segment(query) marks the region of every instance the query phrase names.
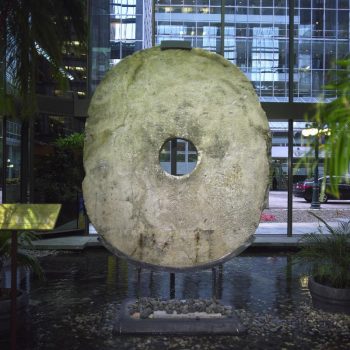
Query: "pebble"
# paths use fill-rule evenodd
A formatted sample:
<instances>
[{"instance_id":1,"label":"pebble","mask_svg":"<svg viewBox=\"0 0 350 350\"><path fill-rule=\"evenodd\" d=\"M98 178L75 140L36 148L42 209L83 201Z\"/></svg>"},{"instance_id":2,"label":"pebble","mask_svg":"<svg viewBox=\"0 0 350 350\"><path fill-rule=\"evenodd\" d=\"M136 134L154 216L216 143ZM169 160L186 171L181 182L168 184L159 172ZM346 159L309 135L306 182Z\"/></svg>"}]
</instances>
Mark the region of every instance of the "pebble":
<instances>
[{"instance_id":1,"label":"pebble","mask_svg":"<svg viewBox=\"0 0 350 350\"><path fill-rule=\"evenodd\" d=\"M350 209L338 209L334 210L324 209L320 209L317 213L320 217L329 222L333 221L337 221L341 218L350 218ZM309 214L307 210L303 209L304 210L293 210L293 222L318 222L318 220L313 216ZM267 215L271 215L275 218L272 222L287 222L287 209L266 209L262 212ZM261 222L266 222L265 220Z\"/></svg>"},{"instance_id":2,"label":"pebble","mask_svg":"<svg viewBox=\"0 0 350 350\"><path fill-rule=\"evenodd\" d=\"M176 311L177 314L185 314L199 312L205 312L209 314L221 314L228 317L232 316L232 311L231 307L223 305L219 303L215 300L205 299L193 299L183 300L173 299L165 301L166 300L162 300L147 298L140 298L134 304L129 304L128 309L130 315L132 315L139 312L142 319L148 318L155 311L164 311L168 314L172 314Z\"/></svg>"}]
</instances>

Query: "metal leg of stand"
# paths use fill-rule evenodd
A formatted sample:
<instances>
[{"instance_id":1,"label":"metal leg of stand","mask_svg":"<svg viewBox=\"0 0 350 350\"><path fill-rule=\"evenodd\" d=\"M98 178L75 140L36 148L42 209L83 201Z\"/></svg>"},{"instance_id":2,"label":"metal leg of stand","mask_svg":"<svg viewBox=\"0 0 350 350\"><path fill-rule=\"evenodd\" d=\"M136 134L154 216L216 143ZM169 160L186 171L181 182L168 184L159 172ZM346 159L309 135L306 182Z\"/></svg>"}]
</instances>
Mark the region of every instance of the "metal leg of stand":
<instances>
[{"instance_id":1,"label":"metal leg of stand","mask_svg":"<svg viewBox=\"0 0 350 350\"><path fill-rule=\"evenodd\" d=\"M137 291L136 295L137 293L137 298L140 298L141 290L141 272L142 270L140 266L137 270Z\"/></svg>"},{"instance_id":2,"label":"metal leg of stand","mask_svg":"<svg viewBox=\"0 0 350 350\"><path fill-rule=\"evenodd\" d=\"M16 350L16 343L17 323L17 304L16 306L17 298L17 232L12 230L11 245L11 349Z\"/></svg>"},{"instance_id":3,"label":"metal leg of stand","mask_svg":"<svg viewBox=\"0 0 350 350\"><path fill-rule=\"evenodd\" d=\"M212 269L212 298L215 299L217 298L217 276L216 269L214 266Z\"/></svg>"},{"instance_id":4,"label":"metal leg of stand","mask_svg":"<svg viewBox=\"0 0 350 350\"><path fill-rule=\"evenodd\" d=\"M170 273L170 299L175 299L175 273Z\"/></svg>"},{"instance_id":5,"label":"metal leg of stand","mask_svg":"<svg viewBox=\"0 0 350 350\"><path fill-rule=\"evenodd\" d=\"M218 270L217 285L217 298L220 299L222 298L223 284L223 266L222 264L218 266Z\"/></svg>"}]
</instances>

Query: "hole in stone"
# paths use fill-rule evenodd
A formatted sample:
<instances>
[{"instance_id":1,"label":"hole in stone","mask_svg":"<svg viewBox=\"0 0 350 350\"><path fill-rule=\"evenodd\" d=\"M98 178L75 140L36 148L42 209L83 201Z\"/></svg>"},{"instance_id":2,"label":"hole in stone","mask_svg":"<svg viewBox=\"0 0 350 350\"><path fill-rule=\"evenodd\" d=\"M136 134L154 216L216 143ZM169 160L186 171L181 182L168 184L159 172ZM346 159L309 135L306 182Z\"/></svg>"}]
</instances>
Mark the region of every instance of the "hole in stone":
<instances>
[{"instance_id":1,"label":"hole in stone","mask_svg":"<svg viewBox=\"0 0 350 350\"><path fill-rule=\"evenodd\" d=\"M160 164L163 170L172 175L177 176L182 176L188 174L192 172L196 166L198 157L197 149L196 148L191 141L185 139L179 138L173 138L166 141L161 148L160 152L159 157Z\"/></svg>"}]
</instances>

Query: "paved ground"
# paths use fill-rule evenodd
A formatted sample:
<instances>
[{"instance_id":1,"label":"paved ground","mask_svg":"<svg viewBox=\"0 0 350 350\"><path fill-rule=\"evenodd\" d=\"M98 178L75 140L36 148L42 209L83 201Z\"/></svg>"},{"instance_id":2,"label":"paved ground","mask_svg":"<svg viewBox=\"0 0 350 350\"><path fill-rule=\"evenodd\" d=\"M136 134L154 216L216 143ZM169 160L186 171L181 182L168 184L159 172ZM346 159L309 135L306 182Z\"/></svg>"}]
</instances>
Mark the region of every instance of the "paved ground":
<instances>
[{"instance_id":1,"label":"paved ground","mask_svg":"<svg viewBox=\"0 0 350 350\"><path fill-rule=\"evenodd\" d=\"M310 210L310 204L301 198L293 197L293 206L292 219L293 223L303 223L318 222L317 218L310 214L311 211L328 222L348 221L350 218L350 200L343 201L339 200L331 200L325 204L321 204L321 208L318 210ZM279 191L271 191L269 198L269 207L263 211L261 222L287 223L287 192Z\"/></svg>"},{"instance_id":2,"label":"paved ground","mask_svg":"<svg viewBox=\"0 0 350 350\"><path fill-rule=\"evenodd\" d=\"M293 223L303 223L318 222L319 220L314 216L310 213L313 213L325 220L326 222L330 222L347 221L350 219L350 208L348 209L322 209L318 210L302 209L296 209L292 211L292 219ZM287 221L288 213L287 209L264 209L261 219L261 222L265 222L286 223Z\"/></svg>"},{"instance_id":3,"label":"paved ground","mask_svg":"<svg viewBox=\"0 0 350 350\"><path fill-rule=\"evenodd\" d=\"M271 209L282 208L287 209L287 191L270 191L269 198L269 208ZM321 208L328 209L350 209L350 200L329 200L326 204L321 204ZM310 203L307 203L303 198L293 197L293 208L298 209L310 209Z\"/></svg>"},{"instance_id":4,"label":"paved ground","mask_svg":"<svg viewBox=\"0 0 350 350\"><path fill-rule=\"evenodd\" d=\"M297 245L297 244L302 234L313 232L318 232L319 227L325 234L324 226L318 222L300 223L293 223L293 237L287 237L287 223L281 223L269 222L267 223L260 223L254 238L253 246L280 247L291 247ZM88 247L97 247L101 245L97 235L91 235L89 236L73 236L38 240L33 242L34 249L43 250L82 250ZM334 226L337 225L340 221L330 222L330 225Z\"/></svg>"},{"instance_id":5,"label":"paved ground","mask_svg":"<svg viewBox=\"0 0 350 350\"><path fill-rule=\"evenodd\" d=\"M270 191L269 208L264 210L261 222L256 231L253 246L282 247L295 246L303 233L318 232L319 227L323 227L322 223L310 214L310 204L299 198L293 198L293 230L292 228L293 237L287 237L287 192L279 191ZM75 236L44 239L33 242L35 249L44 250L81 250L88 247L101 246L97 235L91 235L86 237L82 236ZM346 221L350 220L350 201L329 201L329 203L321 205L321 210L313 211L323 218L332 226L338 225L342 221Z\"/></svg>"}]
</instances>

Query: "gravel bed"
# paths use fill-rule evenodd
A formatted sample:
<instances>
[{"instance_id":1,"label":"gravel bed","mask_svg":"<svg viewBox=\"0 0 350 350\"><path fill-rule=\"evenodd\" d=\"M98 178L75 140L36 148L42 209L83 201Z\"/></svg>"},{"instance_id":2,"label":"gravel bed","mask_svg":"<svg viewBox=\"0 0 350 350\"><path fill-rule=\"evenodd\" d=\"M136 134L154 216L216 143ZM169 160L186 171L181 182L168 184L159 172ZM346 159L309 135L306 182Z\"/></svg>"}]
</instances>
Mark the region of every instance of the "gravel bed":
<instances>
[{"instance_id":1,"label":"gravel bed","mask_svg":"<svg viewBox=\"0 0 350 350\"><path fill-rule=\"evenodd\" d=\"M139 315L139 318L144 319L150 318L155 311L164 311L168 314L174 314L172 313L180 314L199 313L216 314L220 314L224 316L228 317L232 316L232 312L231 307L223 305L218 301L211 299L194 299L180 300L176 299L168 300L162 300L151 298L141 298L134 303L128 306L129 315L132 316L136 314Z\"/></svg>"},{"instance_id":2,"label":"gravel bed","mask_svg":"<svg viewBox=\"0 0 350 350\"><path fill-rule=\"evenodd\" d=\"M327 350L346 350L350 348L350 316L339 314L330 314L314 309L308 304L302 304L296 308L290 305L285 305L285 308L277 313L273 308L263 313L258 313L238 308L234 311L247 329L247 334L240 336L167 336L156 335L148 336L113 336L113 321L119 312L119 306L115 305L111 307L103 314L96 312L91 312L87 315L65 316L55 326L56 332L62 332L62 328L71 329L71 333L67 335L71 349L79 349L79 339L90 340L90 345L86 349L90 350L101 349L107 350L118 349L137 349L146 350L171 349L230 350L258 350L273 349L280 350L299 349L308 350L312 349ZM52 334L47 328L45 324L37 324L36 326L41 335L41 339L36 345L36 349L60 349L59 345L50 342ZM33 349L28 345L23 349Z\"/></svg>"},{"instance_id":3,"label":"gravel bed","mask_svg":"<svg viewBox=\"0 0 350 350\"><path fill-rule=\"evenodd\" d=\"M36 280L31 281L30 301L24 329L19 333L18 350L58 350L62 349L77 350L129 350L133 349L148 350L168 349L229 350L263 350L267 349L286 350L294 349L303 350L350 350L350 315L326 313L313 308L311 298L307 288L300 285L298 268L292 264L292 255L263 255L238 257L226 263L223 276L223 304L233 305L235 313L246 328L248 333L238 336L165 336L161 335L145 336L116 336L113 331L125 298L136 298L136 292L142 295L163 295L160 290L168 285L168 275L143 273L138 286L136 269L129 267L118 259L116 265L102 249L85 253L51 256L42 259L45 267L54 272L69 272L64 274L50 274L44 284ZM205 271L200 274L188 274L183 280L195 296L202 289L211 287L211 278ZM217 305L222 300L212 300L207 296L202 299L183 298L188 306L201 300L201 307L207 303ZM152 300L156 300L156 306L165 300L153 298L141 298L142 307L146 308ZM0 336L0 349L9 349L3 338ZM174 307L183 307L182 300L174 299ZM177 285L181 291L180 280ZM168 289L164 294L168 295Z\"/></svg>"},{"instance_id":4,"label":"gravel bed","mask_svg":"<svg viewBox=\"0 0 350 350\"><path fill-rule=\"evenodd\" d=\"M319 216L328 222L340 221L345 219L350 220L350 209L321 209L319 210L313 211ZM263 212L261 222L281 222L279 223L287 222L287 209L265 209ZM293 210L293 222L318 222L319 220L309 213L309 210L301 209Z\"/></svg>"}]
</instances>

